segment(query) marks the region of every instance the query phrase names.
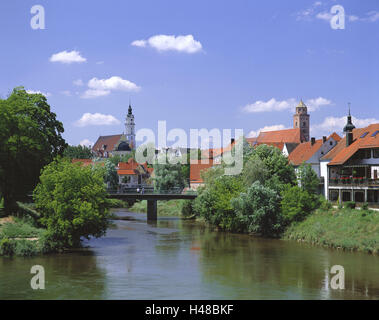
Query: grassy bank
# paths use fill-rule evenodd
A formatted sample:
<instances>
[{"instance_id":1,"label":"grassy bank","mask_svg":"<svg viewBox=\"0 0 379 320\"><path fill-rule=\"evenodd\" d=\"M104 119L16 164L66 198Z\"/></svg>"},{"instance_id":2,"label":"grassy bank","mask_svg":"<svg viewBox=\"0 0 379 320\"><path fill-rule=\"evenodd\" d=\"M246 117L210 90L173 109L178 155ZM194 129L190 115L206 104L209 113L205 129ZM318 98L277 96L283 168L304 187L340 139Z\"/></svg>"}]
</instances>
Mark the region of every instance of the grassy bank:
<instances>
[{"instance_id":1,"label":"grassy bank","mask_svg":"<svg viewBox=\"0 0 379 320\"><path fill-rule=\"evenodd\" d=\"M44 236L46 230L34 226L32 219L28 218L7 217L0 219L0 255L9 256L15 255L22 256L31 256L36 254L43 253L46 249L46 244Z\"/></svg>"},{"instance_id":2,"label":"grassy bank","mask_svg":"<svg viewBox=\"0 0 379 320\"><path fill-rule=\"evenodd\" d=\"M186 211L188 200L169 200L167 201L158 201L157 205L158 215L161 216L179 216L183 215L183 213L187 216ZM128 210L132 212L145 213L147 212L147 202L148 201L145 200L137 202L132 206L128 209Z\"/></svg>"},{"instance_id":3,"label":"grassy bank","mask_svg":"<svg viewBox=\"0 0 379 320\"><path fill-rule=\"evenodd\" d=\"M291 225L286 231L283 236L284 239L303 241L307 243L320 245L332 248L354 251L362 251L377 254L379 253L379 212L370 210L342 209L332 209L327 211L319 209L314 213L309 216L302 222Z\"/></svg>"}]
</instances>

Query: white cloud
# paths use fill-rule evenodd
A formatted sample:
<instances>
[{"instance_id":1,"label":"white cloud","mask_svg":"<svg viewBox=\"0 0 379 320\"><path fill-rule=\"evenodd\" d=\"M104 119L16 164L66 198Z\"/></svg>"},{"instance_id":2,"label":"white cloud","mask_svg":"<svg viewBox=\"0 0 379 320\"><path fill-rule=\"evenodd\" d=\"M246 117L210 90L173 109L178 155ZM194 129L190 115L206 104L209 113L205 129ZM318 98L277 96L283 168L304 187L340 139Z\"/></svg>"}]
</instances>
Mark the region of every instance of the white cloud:
<instances>
[{"instance_id":1,"label":"white cloud","mask_svg":"<svg viewBox=\"0 0 379 320\"><path fill-rule=\"evenodd\" d=\"M253 130L249 132L248 136L249 138L258 137L258 136L260 132L274 131L286 129L288 128L281 124L277 125L266 126L255 131Z\"/></svg>"},{"instance_id":2,"label":"white cloud","mask_svg":"<svg viewBox=\"0 0 379 320\"><path fill-rule=\"evenodd\" d=\"M88 139L86 139L82 140L79 144L82 146L84 146L89 147L94 145L94 143Z\"/></svg>"},{"instance_id":3,"label":"white cloud","mask_svg":"<svg viewBox=\"0 0 379 320\"><path fill-rule=\"evenodd\" d=\"M349 15L351 16L348 16L349 21L352 22L359 20L359 17L354 15Z\"/></svg>"},{"instance_id":4,"label":"white cloud","mask_svg":"<svg viewBox=\"0 0 379 320\"><path fill-rule=\"evenodd\" d=\"M117 76L114 76L107 79L101 79L93 78L89 80L88 85L89 89L84 92L81 97L87 99L100 97L109 95L112 91L133 91L135 92L140 90L141 88L134 83L128 80L123 79Z\"/></svg>"},{"instance_id":5,"label":"white cloud","mask_svg":"<svg viewBox=\"0 0 379 320\"><path fill-rule=\"evenodd\" d=\"M108 79L101 79L93 78L88 82L88 86L90 89L99 90L110 90L131 91L137 91L141 88L134 83L128 80L122 79L123 78L116 76L114 76Z\"/></svg>"},{"instance_id":6,"label":"white cloud","mask_svg":"<svg viewBox=\"0 0 379 320\"><path fill-rule=\"evenodd\" d=\"M77 121L75 123L76 126L81 127L89 126L93 125L97 126L102 125L116 125L120 124L120 121L113 116L112 115L108 115L97 113L92 114L90 113L84 113L82 117Z\"/></svg>"},{"instance_id":7,"label":"white cloud","mask_svg":"<svg viewBox=\"0 0 379 320\"><path fill-rule=\"evenodd\" d=\"M147 41L145 40L136 40L132 42L131 45L133 46L142 47L146 47Z\"/></svg>"},{"instance_id":8,"label":"white cloud","mask_svg":"<svg viewBox=\"0 0 379 320\"><path fill-rule=\"evenodd\" d=\"M333 15L328 12L321 12L317 14L316 17L318 19L324 20L326 21L330 21L332 19Z\"/></svg>"},{"instance_id":9,"label":"white cloud","mask_svg":"<svg viewBox=\"0 0 379 320\"><path fill-rule=\"evenodd\" d=\"M110 94L110 91L108 90L99 90L87 89L81 96L81 98L88 99L95 98L103 96L106 96Z\"/></svg>"},{"instance_id":10,"label":"white cloud","mask_svg":"<svg viewBox=\"0 0 379 320\"><path fill-rule=\"evenodd\" d=\"M74 50L69 52L65 50L66 51L64 51L54 54L50 57L50 61L53 62L60 62L66 64L77 63L81 63L86 61L86 58L82 57L79 52Z\"/></svg>"},{"instance_id":11,"label":"white cloud","mask_svg":"<svg viewBox=\"0 0 379 320\"><path fill-rule=\"evenodd\" d=\"M26 90L27 93L32 94L41 94L45 96L46 97L52 96L51 95L51 94L47 92L43 92L36 90Z\"/></svg>"},{"instance_id":12,"label":"white cloud","mask_svg":"<svg viewBox=\"0 0 379 320\"><path fill-rule=\"evenodd\" d=\"M285 100L277 100L273 98L267 101L263 101L259 100L251 104L244 106L242 110L247 113L256 113L278 111L289 110L294 111L296 106L298 105L299 101L294 98L292 98ZM319 98L309 99L304 102L307 106L309 111L314 111L318 109L323 106L332 105L331 101L327 99L322 97L317 97Z\"/></svg>"},{"instance_id":13,"label":"white cloud","mask_svg":"<svg viewBox=\"0 0 379 320\"><path fill-rule=\"evenodd\" d=\"M347 116L339 117L335 117L331 116L324 119L322 123L311 125L311 136L327 136L334 132L341 134L343 134L343 129L347 122ZM354 125L358 128L362 128L374 123L379 123L379 120L374 118L360 119L352 117L352 121Z\"/></svg>"},{"instance_id":14,"label":"white cloud","mask_svg":"<svg viewBox=\"0 0 379 320\"><path fill-rule=\"evenodd\" d=\"M193 35L181 35L177 36L171 35L155 35L146 40L136 40L131 43L131 45L139 47L144 47L149 46L159 51L175 51L189 53L194 53L198 52L202 50L202 44L194 39Z\"/></svg>"},{"instance_id":15,"label":"white cloud","mask_svg":"<svg viewBox=\"0 0 379 320\"><path fill-rule=\"evenodd\" d=\"M74 85L79 86L83 86L84 84L82 80L80 79L76 79L78 80L74 80L73 83Z\"/></svg>"}]
</instances>

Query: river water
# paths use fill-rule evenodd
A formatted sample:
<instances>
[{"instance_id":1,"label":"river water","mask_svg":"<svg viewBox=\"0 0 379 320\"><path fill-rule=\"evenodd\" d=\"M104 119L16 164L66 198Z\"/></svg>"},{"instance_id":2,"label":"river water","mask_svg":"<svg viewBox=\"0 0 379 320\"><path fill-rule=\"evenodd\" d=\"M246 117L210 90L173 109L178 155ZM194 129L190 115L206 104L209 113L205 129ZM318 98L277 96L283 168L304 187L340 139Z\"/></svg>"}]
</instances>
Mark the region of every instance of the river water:
<instances>
[{"instance_id":1,"label":"river water","mask_svg":"<svg viewBox=\"0 0 379 320\"><path fill-rule=\"evenodd\" d=\"M118 208L115 213L127 220L116 220L105 237L84 242L86 248L64 254L47 255L29 258L14 257L10 258L0 257L0 299L379 299L379 257L361 253L351 253L311 246L289 241L261 239L243 235L218 232L198 222L185 220L173 217L160 217L157 223L146 223L146 215L128 212ZM342 265L345 271L345 290L335 290L330 288L331 275L330 270L333 265ZM30 284L33 275L29 271L33 265L43 265L45 272L45 290L32 290Z\"/></svg>"}]
</instances>

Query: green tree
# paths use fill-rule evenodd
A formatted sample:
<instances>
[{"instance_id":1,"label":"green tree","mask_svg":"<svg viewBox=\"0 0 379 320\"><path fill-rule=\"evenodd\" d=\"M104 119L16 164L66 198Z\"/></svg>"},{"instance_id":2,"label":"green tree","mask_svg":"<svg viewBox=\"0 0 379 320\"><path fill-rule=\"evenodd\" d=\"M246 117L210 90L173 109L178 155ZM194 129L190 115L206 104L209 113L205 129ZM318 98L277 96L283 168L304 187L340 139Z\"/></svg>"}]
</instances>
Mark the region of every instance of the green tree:
<instances>
[{"instance_id":1,"label":"green tree","mask_svg":"<svg viewBox=\"0 0 379 320\"><path fill-rule=\"evenodd\" d=\"M71 159L91 159L93 156L92 151L89 147L78 145L79 146L74 146L68 145L64 151L63 156L68 158Z\"/></svg>"},{"instance_id":2,"label":"green tree","mask_svg":"<svg viewBox=\"0 0 379 320\"><path fill-rule=\"evenodd\" d=\"M41 94L28 94L21 86L14 89L7 99L0 99L0 192L4 198L5 214L11 214L16 208L16 201L24 198L36 186L41 169L55 157L62 154L66 146L65 142L61 135L64 131L62 123L56 119L56 114L52 112L45 96Z\"/></svg>"},{"instance_id":3,"label":"green tree","mask_svg":"<svg viewBox=\"0 0 379 320\"><path fill-rule=\"evenodd\" d=\"M269 180L269 171L266 166L261 159L252 157L245 163L242 173L242 179L244 183L244 184L247 188L251 186L255 181L260 181L260 182L263 186L268 178Z\"/></svg>"},{"instance_id":4,"label":"green tree","mask_svg":"<svg viewBox=\"0 0 379 320\"><path fill-rule=\"evenodd\" d=\"M286 226L290 224L295 221L301 221L315 209L319 206L319 198L314 196L298 186L287 185L285 189L282 191L281 196L282 197L281 204L282 215Z\"/></svg>"},{"instance_id":5,"label":"green tree","mask_svg":"<svg viewBox=\"0 0 379 320\"><path fill-rule=\"evenodd\" d=\"M116 166L110 160L106 160L104 166L104 182L107 183L108 187L112 189L117 189L119 182L118 174L117 173Z\"/></svg>"},{"instance_id":6,"label":"green tree","mask_svg":"<svg viewBox=\"0 0 379 320\"><path fill-rule=\"evenodd\" d=\"M240 221L236 219L236 215L231 204L232 199L239 196L244 189L242 181L239 177L223 175L216 178L204 187L198 189L198 195L193 204L193 208L196 213L212 224L217 226L224 230L235 231L241 231Z\"/></svg>"},{"instance_id":7,"label":"green tree","mask_svg":"<svg viewBox=\"0 0 379 320\"><path fill-rule=\"evenodd\" d=\"M316 194L319 186L319 179L316 173L312 168L310 164L302 163L298 169L298 180L300 185L302 189L306 191L310 194Z\"/></svg>"},{"instance_id":8,"label":"green tree","mask_svg":"<svg viewBox=\"0 0 379 320\"><path fill-rule=\"evenodd\" d=\"M89 167L83 167L78 164L73 164L67 159L57 160L52 162L44 168L40 177L40 182L34 191L33 197L35 202L36 208L41 214L40 223L47 228L47 239L57 248L63 248L76 247L80 246L81 236L88 239L92 236L99 237L105 234L108 223L108 209L107 194L103 178L103 171Z\"/></svg>"},{"instance_id":9,"label":"green tree","mask_svg":"<svg viewBox=\"0 0 379 320\"><path fill-rule=\"evenodd\" d=\"M115 155L107 159L110 161L116 166L121 162L128 162L130 158L135 159L135 150L133 150L129 153L124 155Z\"/></svg>"},{"instance_id":10,"label":"green tree","mask_svg":"<svg viewBox=\"0 0 379 320\"><path fill-rule=\"evenodd\" d=\"M279 198L276 192L264 186L259 181L255 181L248 189L246 193L241 193L240 196L232 200L232 206L234 209L246 231L259 234L266 236L275 236L279 234L282 228L282 221L279 206Z\"/></svg>"}]
</instances>

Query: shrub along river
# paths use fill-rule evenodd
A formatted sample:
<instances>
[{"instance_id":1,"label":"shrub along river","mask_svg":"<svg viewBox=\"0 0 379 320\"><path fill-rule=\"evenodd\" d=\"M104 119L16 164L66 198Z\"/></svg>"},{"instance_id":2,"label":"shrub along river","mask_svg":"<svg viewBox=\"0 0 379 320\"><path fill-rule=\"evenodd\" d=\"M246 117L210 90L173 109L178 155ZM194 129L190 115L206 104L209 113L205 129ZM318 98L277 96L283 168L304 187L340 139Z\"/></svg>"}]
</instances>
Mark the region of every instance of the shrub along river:
<instances>
[{"instance_id":1,"label":"shrub along river","mask_svg":"<svg viewBox=\"0 0 379 320\"><path fill-rule=\"evenodd\" d=\"M163 217L153 224L146 224L146 215L127 212L122 209L117 209L113 212L127 220L116 220L105 237L84 242L85 248L68 253L40 256L30 258L14 257L10 258L0 257L0 299L379 299L379 257L363 253L352 253L311 246L289 241L256 238L246 235L218 232L198 222L172 217ZM31 290L30 281L33 276L30 272L32 265L42 265L45 270L45 290ZM335 290L330 288L330 281L333 276L330 272L333 265L342 265L345 271L345 290Z\"/></svg>"}]
</instances>

